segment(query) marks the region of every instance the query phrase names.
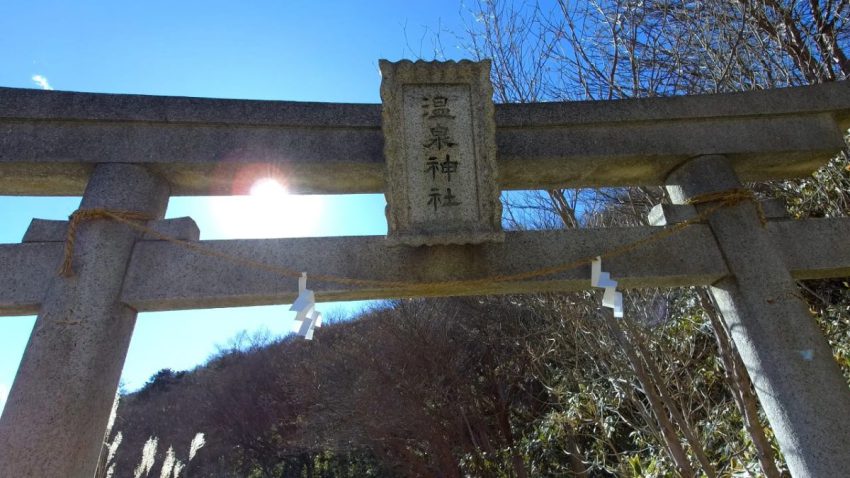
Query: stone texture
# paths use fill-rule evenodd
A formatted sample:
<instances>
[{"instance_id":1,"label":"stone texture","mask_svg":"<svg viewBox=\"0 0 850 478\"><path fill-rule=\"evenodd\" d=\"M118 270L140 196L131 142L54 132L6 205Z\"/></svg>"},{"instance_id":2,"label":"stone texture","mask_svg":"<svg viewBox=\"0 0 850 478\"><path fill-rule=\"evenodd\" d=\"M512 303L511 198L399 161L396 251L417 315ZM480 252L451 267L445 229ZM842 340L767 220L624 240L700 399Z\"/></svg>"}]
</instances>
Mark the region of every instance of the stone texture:
<instances>
[{"instance_id":1,"label":"stone texture","mask_svg":"<svg viewBox=\"0 0 850 478\"><path fill-rule=\"evenodd\" d=\"M775 220L790 219L787 210L786 204L784 200L780 198L772 198L770 199L758 201L765 219L770 220Z\"/></svg>"},{"instance_id":2,"label":"stone texture","mask_svg":"<svg viewBox=\"0 0 850 478\"><path fill-rule=\"evenodd\" d=\"M37 314L40 306L45 299L52 277L56 276L63 257L63 244L55 243L0 244L0 310L0 316L33 315Z\"/></svg>"},{"instance_id":3,"label":"stone texture","mask_svg":"<svg viewBox=\"0 0 850 478\"><path fill-rule=\"evenodd\" d=\"M597 229L537 232L507 232L504 244L485 245L479 254L471 254L467 247L449 247L426 251L388 247L383 237L266 239L262 240L201 241L201 246L255 260L354 277L414 282L413 287L402 290L352 287L310 281L323 300L357 300L393 298L418 295L464 295L583 290L588 284L583 268L545 278L499 283L481 283L460 288L424 289L414 285L426 279L436 281L473 277L486 271L497 275L527 271L533 267L549 267L653 233L654 227L621 229ZM247 269L216 259L202 256L174 244L157 241L140 241L136 245L123 290L122 300L140 311L291 303L297 288L280 286L291 280ZM705 225L697 225L663 243L663 247L644 250L642 255L604 261L613 264L626 287L672 287L711 284L727 273L710 232ZM818 279L850 276L850 248L846 248L846 238L850 236L850 219L813 219L768 223L770 234L795 279ZM48 289L49 281L61 262L63 244L59 242L0 245L0 272L0 316L35 314ZM698 260L689 260L695 250ZM571 244L582 246L571 250ZM158 281L148 280L154 274Z\"/></svg>"},{"instance_id":4,"label":"stone texture","mask_svg":"<svg viewBox=\"0 0 850 478\"><path fill-rule=\"evenodd\" d=\"M0 87L0 118L20 120L48 120L136 122L186 124L256 125L277 126L286 125L318 127L380 127L381 107L377 104L360 104L222 99L166 96L90 93ZM617 100L502 104L496 106L497 125L508 127L544 127L639 121L702 120L726 116L749 116L755 111L762 115L789 115L827 113L834 115L844 130L850 128L850 94L846 83L833 82L810 86L730 93Z\"/></svg>"},{"instance_id":5,"label":"stone texture","mask_svg":"<svg viewBox=\"0 0 850 478\"><path fill-rule=\"evenodd\" d=\"M46 242L64 242L67 237L68 221L33 219L22 240L23 243ZM159 233L179 240L196 241L200 238L199 228L193 219L189 217L176 218L150 221L145 226ZM159 240L155 234L146 233L141 240Z\"/></svg>"},{"instance_id":6,"label":"stone texture","mask_svg":"<svg viewBox=\"0 0 850 478\"><path fill-rule=\"evenodd\" d=\"M850 458L845 445L850 442L850 392L829 346L802 299L783 259L781 250L771 239L768 229L761 225L753 203L749 201L718 210L707 219L732 275L712 285L710 290L726 322L793 476L818 477L844 476L850 468ZM692 160L673 172L668 179L668 193L674 202L682 203L695 196L738 188L740 183L728 161L720 156L704 156ZM713 205L702 204L695 207L699 210Z\"/></svg>"},{"instance_id":7,"label":"stone texture","mask_svg":"<svg viewBox=\"0 0 850 478\"><path fill-rule=\"evenodd\" d=\"M474 245L454 245L411 248L388 246L383 237L355 237L204 241L199 243L217 252L307 272L309 289L314 290L319 301L542 292L587 289L590 282L589 264L547 277L498 281L493 278L570 262L597 254L658 232L657 228L607 228L574 230L506 233L505 242ZM140 311L290 303L297 292L297 279L235 263L217 257L193 252L169 243L144 241L138 244L125 280L124 301ZM685 284L708 284L726 275L721 258L705 226L694 226L673 237L651 244L633 253L606 260L606 266L624 287L664 287ZM343 285L310 277L311 273L358 279L404 282L397 288L379 285ZM488 278L488 280L458 285L447 281ZM693 244L709 244L695 249ZM151 274L155 274L158 280L150 281Z\"/></svg>"},{"instance_id":8,"label":"stone texture","mask_svg":"<svg viewBox=\"0 0 850 478\"><path fill-rule=\"evenodd\" d=\"M847 239L850 235L850 218L822 218L803 220L777 220L769 222L767 227L772 241L781 251L781 258L790 271L795 280L842 278L850 277L850 250Z\"/></svg>"},{"instance_id":9,"label":"stone texture","mask_svg":"<svg viewBox=\"0 0 850 478\"><path fill-rule=\"evenodd\" d=\"M111 221L96 220L83 223L78 227L74 265L76 275L70 278L60 277L55 272L41 278L52 278L0 421L0 477L93 477L101 449L105 430L136 318L136 311L120 302L124 275L138 234L125 226ZM162 218L168 198L168 184L139 165L102 164L95 168L81 204L81 208L109 208L143 212ZM25 244L21 247L38 246L43 244Z\"/></svg>"},{"instance_id":10,"label":"stone texture","mask_svg":"<svg viewBox=\"0 0 850 478\"><path fill-rule=\"evenodd\" d=\"M382 59L380 66L382 75L383 127L385 142L388 239L391 243L409 245L471 244L502 240L501 223L501 205L496 180L495 125L493 119L492 87L489 80L490 62L389 62Z\"/></svg>"},{"instance_id":11,"label":"stone texture","mask_svg":"<svg viewBox=\"0 0 850 478\"><path fill-rule=\"evenodd\" d=\"M186 241L197 241L200 237L200 231L196 222L190 217L175 218L153 221L151 221L146 225L153 230L168 237ZM141 240L161 240L158 236L149 233L145 233Z\"/></svg>"},{"instance_id":12,"label":"stone texture","mask_svg":"<svg viewBox=\"0 0 850 478\"><path fill-rule=\"evenodd\" d=\"M80 195L95 162L124 162L146 164L169 179L174 195L229 194L245 190L253 178L270 170L277 172L294 192L321 193L385 192L381 105L330 104L91 94L0 88L0 194ZM844 81L829 84L755 92L683 97L607 101L495 105L496 137L500 189L516 189L663 184L667 173L689 158L703 154L726 154L742 181L778 179L809 174L843 147L842 131L850 127L850 89Z\"/></svg>"},{"instance_id":13,"label":"stone texture","mask_svg":"<svg viewBox=\"0 0 850 478\"><path fill-rule=\"evenodd\" d=\"M450 246L415 249L388 247L380 237L323 238L200 242L217 251L309 271L348 277L408 282L410 286L399 290L383 287L356 287L311 280L310 285L322 300L354 300L428 296L472 295L585 290L589 283L589 271L583 267L546 277L502 282L494 281L439 288L417 287L417 283L513 274L570 262L650 235L659 229L647 227L535 232L507 232L504 243L477 246ZM192 253L171 244L142 242L138 245L126 281L124 300L140 310L289 303L297 290L295 280L259 272L218 259ZM709 285L727 274L716 245L706 226L696 225L666 240L624 256L605 260L605 264L626 288ZM840 246L850 235L850 220L818 220L777 222L769 225L771 236L779 246L795 278L845 277L850 275L850 248ZM144 280L153 272L161 279L156 282ZM205 277L216 277L218 281L209 281Z\"/></svg>"},{"instance_id":14,"label":"stone texture","mask_svg":"<svg viewBox=\"0 0 850 478\"><path fill-rule=\"evenodd\" d=\"M647 222L653 226L662 226L678 224L696 218L698 214L694 206L685 204L681 205L669 204L656 204L647 215Z\"/></svg>"},{"instance_id":15,"label":"stone texture","mask_svg":"<svg viewBox=\"0 0 850 478\"><path fill-rule=\"evenodd\" d=\"M687 204L656 204L647 215L647 220L650 225L655 226L663 226L677 224L692 220L698 216L697 210L693 205ZM777 198L772 198L765 200L758 201L763 215L766 220L772 220L789 219L784 200Z\"/></svg>"},{"instance_id":16,"label":"stone texture","mask_svg":"<svg viewBox=\"0 0 850 478\"><path fill-rule=\"evenodd\" d=\"M62 242L66 240L69 221L63 220L49 220L34 218L31 221L22 239L22 243L53 242Z\"/></svg>"}]
</instances>

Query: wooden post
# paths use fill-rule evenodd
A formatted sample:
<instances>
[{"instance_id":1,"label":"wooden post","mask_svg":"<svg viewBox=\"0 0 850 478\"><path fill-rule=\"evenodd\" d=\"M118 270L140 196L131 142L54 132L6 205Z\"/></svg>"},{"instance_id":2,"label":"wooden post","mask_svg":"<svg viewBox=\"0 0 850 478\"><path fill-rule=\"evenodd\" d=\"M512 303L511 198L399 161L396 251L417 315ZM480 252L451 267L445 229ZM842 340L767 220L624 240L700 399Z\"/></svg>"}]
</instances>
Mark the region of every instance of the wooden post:
<instances>
[{"instance_id":1,"label":"wooden post","mask_svg":"<svg viewBox=\"0 0 850 478\"><path fill-rule=\"evenodd\" d=\"M73 277L44 278L52 282L41 308L0 422L0 477L90 477L94 475L111 409L136 319L137 312L119 301L124 278L134 246L139 234L126 226L106 219L81 222L76 234ZM144 166L111 163L97 165L91 175L80 208L105 208L145 213L157 218L164 216L169 194L168 183L151 174Z\"/></svg>"},{"instance_id":2,"label":"wooden post","mask_svg":"<svg viewBox=\"0 0 850 478\"><path fill-rule=\"evenodd\" d=\"M850 438L850 392L825 338L810 315L782 258L781 252L773 242L752 201L744 201L715 211L707 220L732 275L712 285L710 289L725 319L791 472L794 477L828 477L845 476L850 467L850 454L847 449ZM702 195L738 189L742 187L727 159L721 156L703 156L691 160L673 171L667 179L667 190L674 203L685 203ZM709 203L695 205L699 211L714 205Z\"/></svg>"}]
</instances>

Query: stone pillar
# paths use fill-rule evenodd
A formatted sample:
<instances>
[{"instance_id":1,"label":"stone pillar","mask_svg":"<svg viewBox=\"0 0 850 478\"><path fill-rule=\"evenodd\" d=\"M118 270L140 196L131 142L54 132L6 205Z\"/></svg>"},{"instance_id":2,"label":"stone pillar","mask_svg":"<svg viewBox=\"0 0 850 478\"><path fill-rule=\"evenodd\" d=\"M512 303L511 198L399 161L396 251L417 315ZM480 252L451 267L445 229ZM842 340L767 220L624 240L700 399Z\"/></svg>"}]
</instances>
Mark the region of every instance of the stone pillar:
<instances>
[{"instance_id":1,"label":"stone pillar","mask_svg":"<svg viewBox=\"0 0 850 478\"><path fill-rule=\"evenodd\" d=\"M138 233L126 226L107 219L97 219L79 224L74 255L74 277L45 277L51 282L37 319L0 422L0 477L92 477L95 471L111 409L138 312L120 302L123 280ZM160 218L164 215L170 190L166 182L137 164L97 164L91 176L80 208L104 208L142 212Z\"/></svg>"},{"instance_id":2,"label":"stone pillar","mask_svg":"<svg viewBox=\"0 0 850 478\"><path fill-rule=\"evenodd\" d=\"M730 269L730 276L711 286L711 292L724 317L793 476L798 477L844 477L850 468L850 392L828 344L803 301L779 251L762 225L752 200L716 210L707 220ZM740 188L741 184L726 158L719 156L703 156L691 160L672 172L667 179L667 190L674 203L686 203L689 199L708 193ZM712 207L712 203L695 205L699 211Z\"/></svg>"}]
</instances>

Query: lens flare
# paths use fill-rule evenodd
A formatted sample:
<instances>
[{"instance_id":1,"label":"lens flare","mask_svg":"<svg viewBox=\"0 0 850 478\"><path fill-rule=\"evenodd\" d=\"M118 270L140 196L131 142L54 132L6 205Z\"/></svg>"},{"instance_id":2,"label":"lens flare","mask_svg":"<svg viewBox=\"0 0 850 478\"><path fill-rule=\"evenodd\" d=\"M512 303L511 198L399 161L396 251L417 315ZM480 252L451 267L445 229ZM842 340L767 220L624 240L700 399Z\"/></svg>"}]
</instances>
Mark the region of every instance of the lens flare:
<instances>
[{"instance_id":1,"label":"lens flare","mask_svg":"<svg viewBox=\"0 0 850 478\"><path fill-rule=\"evenodd\" d=\"M250 195L256 198L267 199L278 199L289 194L284 186L274 178L264 178L255 182L250 189Z\"/></svg>"},{"instance_id":2,"label":"lens flare","mask_svg":"<svg viewBox=\"0 0 850 478\"><path fill-rule=\"evenodd\" d=\"M317 236L320 228L324 199L320 196L290 194L280 181L271 177L265 177L254 182L248 189L248 196L214 197L210 201L211 213L215 218L218 235L223 238L273 238Z\"/></svg>"}]
</instances>

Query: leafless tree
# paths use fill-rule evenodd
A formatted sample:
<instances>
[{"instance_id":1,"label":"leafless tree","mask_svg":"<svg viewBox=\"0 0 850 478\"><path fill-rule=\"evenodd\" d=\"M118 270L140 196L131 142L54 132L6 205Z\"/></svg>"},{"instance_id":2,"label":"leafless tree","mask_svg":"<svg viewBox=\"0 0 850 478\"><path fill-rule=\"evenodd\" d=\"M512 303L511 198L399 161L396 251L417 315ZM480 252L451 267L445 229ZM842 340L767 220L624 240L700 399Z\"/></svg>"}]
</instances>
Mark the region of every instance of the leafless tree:
<instances>
[{"instance_id":1,"label":"leafless tree","mask_svg":"<svg viewBox=\"0 0 850 478\"><path fill-rule=\"evenodd\" d=\"M607 0L539 2L493 1L479 1L472 10L473 18L466 35L468 49L476 55L493 59L492 77L497 102L517 102L564 100L596 100L725 92L791 86L846 79L850 72L846 51L850 43L850 9L846 1L820 0ZM512 227L569 227L641 223L648 208L664 198L663 190L651 188L631 188L615 190L558 190L510 196L505 206ZM683 476L693 473L674 438L670 439L666 415L670 415L706 474L713 474L690 422L660 385L665 381L636 329L622 331L614 321L608 329L627 352L628 359L643 388L671 455ZM718 352L725 367L731 392L755 444L764 474L779 476L771 449L758 418L752 387L723 325L722 319L707 301L707 294L697 293L717 337ZM819 209L828 203L826 214L848 214L850 201L850 182L846 154L824 167L813 180L792 181L759 187L760 192L791 195L807 188L817 191L798 203L798 214L824 214ZM528 220L529 213L539 213L543 220Z\"/></svg>"}]
</instances>

